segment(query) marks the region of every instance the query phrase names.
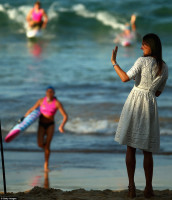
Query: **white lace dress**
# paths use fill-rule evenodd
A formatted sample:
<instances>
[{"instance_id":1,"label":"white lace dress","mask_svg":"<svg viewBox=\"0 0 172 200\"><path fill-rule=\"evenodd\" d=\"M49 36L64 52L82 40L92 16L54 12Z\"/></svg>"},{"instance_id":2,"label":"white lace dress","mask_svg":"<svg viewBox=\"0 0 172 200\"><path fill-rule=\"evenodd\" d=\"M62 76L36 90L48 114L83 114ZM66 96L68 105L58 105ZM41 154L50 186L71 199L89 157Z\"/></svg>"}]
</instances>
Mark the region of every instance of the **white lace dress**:
<instances>
[{"instance_id":1,"label":"white lace dress","mask_svg":"<svg viewBox=\"0 0 172 200\"><path fill-rule=\"evenodd\" d=\"M155 94L156 91L160 91L162 92L165 86L168 75L168 69L166 64L163 64L163 68L160 76L156 76L158 68L156 62L156 60L152 57L140 57L135 63L133 67L126 73L130 79L135 79L135 84L128 97L125 103L121 114L116 133L115 137L115 141L119 142L121 144L129 146L151 152L158 152L160 145L160 138L159 123L157 105Z\"/></svg>"}]
</instances>

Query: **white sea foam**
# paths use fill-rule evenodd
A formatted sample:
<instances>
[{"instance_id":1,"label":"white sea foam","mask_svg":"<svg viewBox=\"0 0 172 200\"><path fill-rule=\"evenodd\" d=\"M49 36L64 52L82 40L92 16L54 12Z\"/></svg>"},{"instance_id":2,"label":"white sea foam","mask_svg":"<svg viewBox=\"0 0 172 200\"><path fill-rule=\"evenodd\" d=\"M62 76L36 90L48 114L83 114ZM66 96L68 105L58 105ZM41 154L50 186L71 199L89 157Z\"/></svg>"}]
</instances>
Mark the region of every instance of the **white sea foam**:
<instances>
[{"instance_id":1,"label":"white sea foam","mask_svg":"<svg viewBox=\"0 0 172 200\"><path fill-rule=\"evenodd\" d=\"M51 20L58 17L58 14L57 9L59 5L59 3L58 2L54 2L53 5L52 3L47 12L47 13L49 20Z\"/></svg>"},{"instance_id":2,"label":"white sea foam","mask_svg":"<svg viewBox=\"0 0 172 200\"><path fill-rule=\"evenodd\" d=\"M160 130L160 134L163 135L172 135L172 130L170 129L165 128L161 128Z\"/></svg>"},{"instance_id":3,"label":"white sea foam","mask_svg":"<svg viewBox=\"0 0 172 200\"><path fill-rule=\"evenodd\" d=\"M124 30L125 26L122 24L117 22L117 20L108 13L106 12L98 12L96 16L97 20L101 21L104 25L110 26L114 29L119 29Z\"/></svg>"},{"instance_id":4,"label":"white sea foam","mask_svg":"<svg viewBox=\"0 0 172 200\"><path fill-rule=\"evenodd\" d=\"M72 8L73 12L74 11L79 15L86 18L95 18L96 17L96 13L94 13L90 11L87 10L84 5L80 4L76 4L78 5L74 5Z\"/></svg>"},{"instance_id":5,"label":"white sea foam","mask_svg":"<svg viewBox=\"0 0 172 200\"><path fill-rule=\"evenodd\" d=\"M89 119L85 120L81 118L78 117L68 121L65 127L65 129L67 132L71 132L77 134L95 134L110 135L114 135L116 130L117 126L118 123L113 120L101 119ZM7 125L3 126L2 125L2 129L8 131L13 128L13 127L17 122L13 123L15 122L11 120L7 122L9 123L4 123ZM165 128L160 128L160 134L163 135L172 135L172 130L164 127ZM30 132L34 133L37 132L37 123L34 123L33 125L28 128L25 132ZM57 125L56 130L58 130L58 126Z\"/></svg>"},{"instance_id":6,"label":"white sea foam","mask_svg":"<svg viewBox=\"0 0 172 200\"><path fill-rule=\"evenodd\" d=\"M117 126L118 123L113 121L114 120L101 119L103 120L91 119L85 120L80 118L76 118L71 120L66 124L66 127L65 127L67 131L72 132L78 134L86 134L97 133L101 133L105 135L115 134L115 133ZM164 128L160 128L160 134L163 135L172 135L172 130L170 129Z\"/></svg>"},{"instance_id":7,"label":"white sea foam","mask_svg":"<svg viewBox=\"0 0 172 200\"><path fill-rule=\"evenodd\" d=\"M66 128L67 131L73 132L79 134L86 134L97 133L108 134L106 135L112 134L114 133L117 125L115 122L109 121L105 119L103 120L98 120L94 119L84 120L80 118L75 118L67 123L65 128Z\"/></svg>"},{"instance_id":8,"label":"white sea foam","mask_svg":"<svg viewBox=\"0 0 172 200\"><path fill-rule=\"evenodd\" d=\"M17 8L15 8L9 5L10 4L1 5L0 3L0 11L5 13L11 21L14 21L22 25L24 29L26 26L26 18L27 14L31 8L31 6L21 6ZM21 29L18 31L21 32Z\"/></svg>"},{"instance_id":9,"label":"white sea foam","mask_svg":"<svg viewBox=\"0 0 172 200\"><path fill-rule=\"evenodd\" d=\"M124 30L125 26L124 24L117 22L116 18L108 13L109 12L104 12L100 11L96 12L92 12L86 9L84 5L80 4L79 4L72 6L72 10L76 12L76 14L86 18L94 18L99 21L103 24L107 26L109 26L114 29L119 29Z\"/></svg>"},{"instance_id":10,"label":"white sea foam","mask_svg":"<svg viewBox=\"0 0 172 200\"><path fill-rule=\"evenodd\" d=\"M55 18L58 18L59 14L58 12L67 12L71 11L76 13L78 15L85 18L93 18L100 22L104 25L106 26L110 26L113 29L119 29L123 30L124 28L124 24L118 22L116 18L107 12L98 11L96 12L89 11L83 4L77 4L73 6L71 7L73 8L67 8L59 7L59 3L57 2L55 2L51 4L47 11L49 21ZM23 25L24 29L26 26L26 18L27 14L32 7L33 6L27 5L23 5L18 7L18 8L10 6L12 5L6 4L4 5L0 4L0 11L6 13L10 20L12 20Z\"/></svg>"},{"instance_id":11,"label":"white sea foam","mask_svg":"<svg viewBox=\"0 0 172 200\"><path fill-rule=\"evenodd\" d=\"M70 9L62 7L61 7L57 10L60 12L66 12L70 11Z\"/></svg>"},{"instance_id":12,"label":"white sea foam","mask_svg":"<svg viewBox=\"0 0 172 200\"><path fill-rule=\"evenodd\" d=\"M3 10L5 10L3 5L0 4L0 11L3 12L5 11Z\"/></svg>"}]
</instances>

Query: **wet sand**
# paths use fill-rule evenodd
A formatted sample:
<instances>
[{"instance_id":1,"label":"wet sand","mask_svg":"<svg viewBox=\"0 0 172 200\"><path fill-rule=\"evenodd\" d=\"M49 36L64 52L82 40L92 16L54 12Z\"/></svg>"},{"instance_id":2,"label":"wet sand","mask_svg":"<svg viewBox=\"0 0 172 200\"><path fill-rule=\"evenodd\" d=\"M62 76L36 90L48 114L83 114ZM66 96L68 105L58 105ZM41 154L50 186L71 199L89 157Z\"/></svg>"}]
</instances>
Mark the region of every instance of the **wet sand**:
<instances>
[{"instance_id":1,"label":"wet sand","mask_svg":"<svg viewBox=\"0 0 172 200\"><path fill-rule=\"evenodd\" d=\"M6 173L7 189L8 195L2 195L3 189L3 183L1 178L0 185L1 196L18 197L19 200L88 200L105 200L116 199L114 200L126 199L127 189L128 184L127 175L125 164L125 154L95 153L57 153L53 152L50 159L50 173L44 173L43 168L44 155L43 152L25 152L5 151L5 161ZM172 156L156 155L154 158L154 172L153 185L156 195L153 199L172 199L172 175L171 171L172 161ZM142 166L143 160L143 155L137 153L137 162L135 179L137 191L137 199L144 199L143 192L145 185L144 171Z\"/></svg>"}]
</instances>

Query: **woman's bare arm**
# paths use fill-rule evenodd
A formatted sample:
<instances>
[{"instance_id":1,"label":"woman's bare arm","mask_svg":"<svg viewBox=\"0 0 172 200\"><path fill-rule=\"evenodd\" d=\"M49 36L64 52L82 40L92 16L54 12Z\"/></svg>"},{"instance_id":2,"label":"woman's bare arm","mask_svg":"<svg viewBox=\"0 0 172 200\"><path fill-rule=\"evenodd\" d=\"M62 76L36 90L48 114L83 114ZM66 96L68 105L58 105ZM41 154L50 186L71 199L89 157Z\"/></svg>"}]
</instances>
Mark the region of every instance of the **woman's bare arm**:
<instances>
[{"instance_id":1,"label":"woman's bare arm","mask_svg":"<svg viewBox=\"0 0 172 200\"><path fill-rule=\"evenodd\" d=\"M136 24L135 23L136 19L136 15L133 14L131 17L131 23L132 31L134 31L135 33L136 29Z\"/></svg>"},{"instance_id":2,"label":"woman's bare arm","mask_svg":"<svg viewBox=\"0 0 172 200\"><path fill-rule=\"evenodd\" d=\"M64 131L64 126L66 123L68 119L68 116L64 109L62 105L58 100L57 102L57 108L58 108L60 112L63 117L63 120L60 126L59 125L59 130L62 134Z\"/></svg>"},{"instance_id":3,"label":"woman's bare arm","mask_svg":"<svg viewBox=\"0 0 172 200\"><path fill-rule=\"evenodd\" d=\"M48 22L48 17L45 11L43 9L43 15L44 19L43 22L43 26L41 27L46 28L46 26Z\"/></svg>"},{"instance_id":4,"label":"woman's bare arm","mask_svg":"<svg viewBox=\"0 0 172 200\"><path fill-rule=\"evenodd\" d=\"M125 71L122 70L119 66L120 65L115 65L114 68L116 72L122 81L122 82L126 82L130 80L128 76Z\"/></svg>"},{"instance_id":5,"label":"woman's bare arm","mask_svg":"<svg viewBox=\"0 0 172 200\"><path fill-rule=\"evenodd\" d=\"M26 19L28 23L30 22L33 10L32 8L27 15Z\"/></svg>"},{"instance_id":6,"label":"woman's bare arm","mask_svg":"<svg viewBox=\"0 0 172 200\"><path fill-rule=\"evenodd\" d=\"M36 102L34 106L29 109L24 116L25 117L29 115L32 111L36 109L41 105L42 99L43 98L40 99Z\"/></svg>"},{"instance_id":7,"label":"woman's bare arm","mask_svg":"<svg viewBox=\"0 0 172 200\"><path fill-rule=\"evenodd\" d=\"M116 61L116 57L118 49L117 45L115 48L116 49L112 51L112 54L111 61L114 66L114 68L119 77L121 78L122 82L126 82L130 80L128 76L125 71L123 71L117 63Z\"/></svg>"}]
</instances>

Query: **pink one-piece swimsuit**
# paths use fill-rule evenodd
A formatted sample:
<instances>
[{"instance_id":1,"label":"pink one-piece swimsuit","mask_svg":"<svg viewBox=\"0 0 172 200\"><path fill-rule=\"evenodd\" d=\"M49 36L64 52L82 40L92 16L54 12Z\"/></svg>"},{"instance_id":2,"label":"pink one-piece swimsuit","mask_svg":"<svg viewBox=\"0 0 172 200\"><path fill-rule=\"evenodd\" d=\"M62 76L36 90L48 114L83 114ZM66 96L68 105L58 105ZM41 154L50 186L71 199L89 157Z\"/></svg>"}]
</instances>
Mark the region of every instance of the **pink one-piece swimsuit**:
<instances>
[{"instance_id":1,"label":"pink one-piece swimsuit","mask_svg":"<svg viewBox=\"0 0 172 200\"><path fill-rule=\"evenodd\" d=\"M47 98L48 97L44 97L43 101L40 107L41 114L45 116L54 116L55 115L57 110L56 103L56 98L54 97L52 102L50 103L48 103Z\"/></svg>"},{"instance_id":2,"label":"pink one-piece swimsuit","mask_svg":"<svg viewBox=\"0 0 172 200\"><path fill-rule=\"evenodd\" d=\"M41 13L43 12L35 12L35 10L33 10L32 14L32 18L35 22L39 22L38 23L42 21L43 14Z\"/></svg>"}]
</instances>

